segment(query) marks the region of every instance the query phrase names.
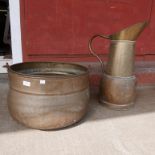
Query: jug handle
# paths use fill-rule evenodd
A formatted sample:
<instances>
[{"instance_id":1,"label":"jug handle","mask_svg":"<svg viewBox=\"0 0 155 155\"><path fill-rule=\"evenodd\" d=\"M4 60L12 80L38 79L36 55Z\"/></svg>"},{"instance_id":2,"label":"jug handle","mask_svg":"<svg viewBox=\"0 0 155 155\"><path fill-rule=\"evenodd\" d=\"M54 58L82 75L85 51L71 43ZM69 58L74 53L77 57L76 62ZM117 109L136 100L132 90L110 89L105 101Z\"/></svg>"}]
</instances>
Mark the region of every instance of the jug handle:
<instances>
[{"instance_id":1,"label":"jug handle","mask_svg":"<svg viewBox=\"0 0 155 155\"><path fill-rule=\"evenodd\" d=\"M92 47L92 44L93 40L97 38L98 37L100 37L106 39L110 39L110 37L105 35L104 35L97 34L93 36L89 41L88 46L90 51L92 55L96 57L99 61L100 62L102 71L104 71L104 65L102 60L96 52L95 53Z\"/></svg>"}]
</instances>

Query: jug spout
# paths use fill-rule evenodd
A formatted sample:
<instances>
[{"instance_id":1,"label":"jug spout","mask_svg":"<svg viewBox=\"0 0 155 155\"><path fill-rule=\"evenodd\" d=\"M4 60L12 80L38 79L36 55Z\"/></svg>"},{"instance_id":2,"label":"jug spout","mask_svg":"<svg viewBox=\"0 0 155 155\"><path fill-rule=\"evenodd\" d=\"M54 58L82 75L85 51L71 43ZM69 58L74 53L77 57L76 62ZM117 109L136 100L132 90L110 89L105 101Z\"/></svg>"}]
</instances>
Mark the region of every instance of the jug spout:
<instances>
[{"instance_id":1,"label":"jug spout","mask_svg":"<svg viewBox=\"0 0 155 155\"><path fill-rule=\"evenodd\" d=\"M109 38L112 40L128 40L135 41L139 36L144 29L148 24L148 22L146 21L142 22L141 22L128 27L122 30L111 35L109 35Z\"/></svg>"}]
</instances>

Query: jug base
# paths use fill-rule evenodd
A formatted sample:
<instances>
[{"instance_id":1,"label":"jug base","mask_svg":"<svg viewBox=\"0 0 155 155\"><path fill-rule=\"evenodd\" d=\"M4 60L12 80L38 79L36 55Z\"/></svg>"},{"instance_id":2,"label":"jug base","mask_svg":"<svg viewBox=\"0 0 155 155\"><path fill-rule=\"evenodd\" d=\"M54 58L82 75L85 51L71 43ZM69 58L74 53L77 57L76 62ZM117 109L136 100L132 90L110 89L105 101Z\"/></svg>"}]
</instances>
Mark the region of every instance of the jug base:
<instances>
[{"instance_id":1,"label":"jug base","mask_svg":"<svg viewBox=\"0 0 155 155\"><path fill-rule=\"evenodd\" d=\"M131 102L127 104L123 104L121 105L108 102L102 99L100 99L100 102L103 106L103 104L107 106L109 108L115 110L128 110L135 105L135 102Z\"/></svg>"}]
</instances>

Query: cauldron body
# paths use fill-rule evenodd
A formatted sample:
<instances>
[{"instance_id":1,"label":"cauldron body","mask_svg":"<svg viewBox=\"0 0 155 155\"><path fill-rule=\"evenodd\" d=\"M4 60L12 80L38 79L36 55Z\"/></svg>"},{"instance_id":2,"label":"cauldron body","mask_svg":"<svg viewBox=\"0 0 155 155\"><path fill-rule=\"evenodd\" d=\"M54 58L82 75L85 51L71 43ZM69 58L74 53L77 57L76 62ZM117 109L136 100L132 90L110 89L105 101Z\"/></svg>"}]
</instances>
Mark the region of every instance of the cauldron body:
<instances>
[{"instance_id":1,"label":"cauldron body","mask_svg":"<svg viewBox=\"0 0 155 155\"><path fill-rule=\"evenodd\" d=\"M9 110L13 118L19 122L31 128L46 130L62 128L73 124L79 121L85 115L88 108L89 94L89 89L88 70L84 67L79 65L66 63L52 62L28 62L26 63L16 64L8 67L8 72L9 78L10 88L8 96L8 102Z\"/></svg>"}]
</instances>

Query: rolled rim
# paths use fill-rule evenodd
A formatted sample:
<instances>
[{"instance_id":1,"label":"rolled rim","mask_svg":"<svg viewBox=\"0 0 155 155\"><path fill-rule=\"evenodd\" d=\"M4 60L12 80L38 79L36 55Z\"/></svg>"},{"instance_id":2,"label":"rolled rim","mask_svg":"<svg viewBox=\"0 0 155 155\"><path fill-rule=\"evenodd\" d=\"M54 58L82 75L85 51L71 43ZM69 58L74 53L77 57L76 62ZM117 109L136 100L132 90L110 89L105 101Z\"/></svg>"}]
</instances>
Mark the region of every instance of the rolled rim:
<instances>
[{"instance_id":1,"label":"rolled rim","mask_svg":"<svg viewBox=\"0 0 155 155\"><path fill-rule=\"evenodd\" d=\"M136 76L135 75L129 76L112 76L105 73L103 73L103 77L107 77L113 79L117 79L115 78L120 79L127 80L132 79L130 80L135 79L136 79Z\"/></svg>"},{"instance_id":2,"label":"rolled rim","mask_svg":"<svg viewBox=\"0 0 155 155\"><path fill-rule=\"evenodd\" d=\"M76 75L74 71L73 74L69 74L69 76L62 76L60 77L59 75L59 78L73 78L85 75L87 75L89 72L87 68L81 65L72 63L60 62L22 62L24 63L20 63L14 64L8 67L8 72L19 75L20 76L30 78L43 78L41 77L48 78L58 78L58 76L56 75L40 75L20 72L23 71L21 70L28 69L40 68L44 69L44 67L53 69L53 66L55 67L57 71L59 71L59 67L57 68L54 66L58 66L61 65L61 66L66 68L67 69L74 69L72 70L76 71ZM31 73L33 73L32 71ZM64 72L65 74L65 71ZM67 71L66 72L67 74Z\"/></svg>"}]
</instances>

